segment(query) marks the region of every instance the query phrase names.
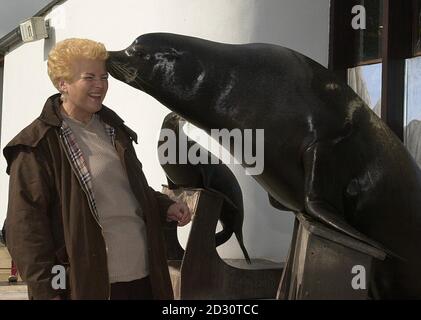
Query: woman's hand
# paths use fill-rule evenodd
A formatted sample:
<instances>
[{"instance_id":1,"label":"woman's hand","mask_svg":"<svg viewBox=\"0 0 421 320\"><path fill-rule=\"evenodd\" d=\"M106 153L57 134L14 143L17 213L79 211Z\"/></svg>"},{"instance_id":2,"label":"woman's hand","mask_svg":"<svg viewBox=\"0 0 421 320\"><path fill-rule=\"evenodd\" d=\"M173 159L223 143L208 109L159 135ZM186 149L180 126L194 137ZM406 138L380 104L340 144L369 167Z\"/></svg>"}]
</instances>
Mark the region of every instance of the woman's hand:
<instances>
[{"instance_id":1,"label":"woman's hand","mask_svg":"<svg viewBox=\"0 0 421 320\"><path fill-rule=\"evenodd\" d=\"M188 207L185 203L181 202L176 202L169 207L167 211L167 220L170 221L178 221L178 226L183 226L187 224L191 221L191 213Z\"/></svg>"}]
</instances>

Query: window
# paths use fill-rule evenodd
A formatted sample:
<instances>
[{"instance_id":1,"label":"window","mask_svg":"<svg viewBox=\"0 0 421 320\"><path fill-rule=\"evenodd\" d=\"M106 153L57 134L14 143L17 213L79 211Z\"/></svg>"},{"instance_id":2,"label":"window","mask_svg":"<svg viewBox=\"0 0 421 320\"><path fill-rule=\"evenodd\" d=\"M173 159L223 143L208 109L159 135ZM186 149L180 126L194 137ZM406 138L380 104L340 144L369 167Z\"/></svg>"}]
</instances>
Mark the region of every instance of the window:
<instances>
[{"instance_id":1,"label":"window","mask_svg":"<svg viewBox=\"0 0 421 320\"><path fill-rule=\"evenodd\" d=\"M382 68L382 64L374 64L370 65L366 65L348 69L348 84L367 104L380 118L381 114L381 88Z\"/></svg>"},{"instance_id":2,"label":"window","mask_svg":"<svg viewBox=\"0 0 421 320\"><path fill-rule=\"evenodd\" d=\"M404 142L413 157L421 168L421 57L415 57L417 58L407 59L406 64L406 82L405 89L406 87L405 102L405 129Z\"/></svg>"},{"instance_id":3,"label":"window","mask_svg":"<svg viewBox=\"0 0 421 320\"><path fill-rule=\"evenodd\" d=\"M347 81L354 89L383 119L400 139L404 140L405 110L404 101L409 92L405 86L406 72L406 65L405 60L417 55L421 55L421 0L407 0L403 1L389 0L331 0L329 66L338 76ZM366 15L366 29L354 29L352 23L357 13L352 12L355 5L364 6ZM406 111L410 111L409 105Z\"/></svg>"}]
</instances>

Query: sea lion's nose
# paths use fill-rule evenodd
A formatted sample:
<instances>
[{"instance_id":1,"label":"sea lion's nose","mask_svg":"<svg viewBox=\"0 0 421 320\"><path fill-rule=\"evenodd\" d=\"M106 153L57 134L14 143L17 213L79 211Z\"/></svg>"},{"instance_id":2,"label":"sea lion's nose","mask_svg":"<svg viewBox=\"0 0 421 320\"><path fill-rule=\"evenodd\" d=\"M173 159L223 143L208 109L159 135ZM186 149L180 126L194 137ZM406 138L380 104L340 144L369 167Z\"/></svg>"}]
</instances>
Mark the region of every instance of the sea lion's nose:
<instances>
[{"instance_id":1,"label":"sea lion's nose","mask_svg":"<svg viewBox=\"0 0 421 320\"><path fill-rule=\"evenodd\" d=\"M124 54L124 51L108 51L108 57L106 61L106 66L109 71L112 67L114 65L117 63L122 62L124 59L124 57L128 57Z\"/></svg>"},{"instance_id":2,"label":"sea lion's nose","mask_svg":"<svg viewBox=\"0 0 421 320\"><path fill-rule=\"evenodd\" d=\"M108 51L108 57L107 61L114 60L114 61L120 58L121 58L122 54L123 51Z\"/></svg>"}]
</instances>

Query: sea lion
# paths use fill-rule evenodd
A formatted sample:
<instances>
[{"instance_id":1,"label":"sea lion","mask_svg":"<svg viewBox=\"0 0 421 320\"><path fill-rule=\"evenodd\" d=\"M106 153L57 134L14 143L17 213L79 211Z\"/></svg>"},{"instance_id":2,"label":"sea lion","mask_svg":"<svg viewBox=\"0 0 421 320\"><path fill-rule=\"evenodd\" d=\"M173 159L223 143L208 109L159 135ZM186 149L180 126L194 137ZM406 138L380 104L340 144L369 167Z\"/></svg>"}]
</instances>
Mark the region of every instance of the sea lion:
<instances>
[{"instance_id":1,"label":"sea lion","mask_svg":"<svg viewBox=\"0 0 421 320\"><path fill-rule=\"evenodd\" d=\"M197 188L201 188L213 191L222 195L224 199L220 215L220 222L223 229L215 235L215 243L217 247L229 240L233 233L234 233L246 260L250 264L250 259L247 251L244 245L242 229L244 215L243 200L241 188L236 178L229 168L224 164L211 159L213 155L190 138L187 142L187 136L179 129L186 121L174 112L171 112L164 118L161 130L168 129L175 135L175 163L169 163L160 159L161 165L166 175L170 189L174 189L182 187ZM186 147L187 154L194 145L194 151L206 156L207 162L205 163L192 164L187 157L187 163L183 164L179 164L180 138L182 134L186 140ZM158 149L169 141L161 140L158 143Z\"/></svg>"},{"instance_id":2,"label":"sea lion","mask_svg":"<svg viewBox=\"0 0 421 320\"><path fill-rule=\"evenodd\" d=\"M296 212L300 211L358 239L394 252L376 267L374 283L380 298L421 298L421 254L421 172L404 146L384 122L379 119L353 90L331 72L306 56L284 47L268 44L255 44L235 45L213 42L197 38L165 33L140 35L126 50L111 52L107 65L112 76L152 96L190 122L208 132L214 128L241 129L264 128L264 172L254 177L280 206Z\"/></svg>"}]
</instances>

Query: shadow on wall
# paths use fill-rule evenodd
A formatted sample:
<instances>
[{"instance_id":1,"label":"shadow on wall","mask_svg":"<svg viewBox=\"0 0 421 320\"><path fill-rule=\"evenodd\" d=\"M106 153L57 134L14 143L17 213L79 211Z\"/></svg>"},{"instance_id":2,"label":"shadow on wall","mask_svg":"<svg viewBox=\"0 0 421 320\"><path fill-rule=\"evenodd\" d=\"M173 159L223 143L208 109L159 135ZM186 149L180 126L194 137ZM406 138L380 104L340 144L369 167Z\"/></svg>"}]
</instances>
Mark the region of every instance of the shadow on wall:
<instances>
[{"instance_id":1,"label":"shadow on wall","mask_svg":"<svg viewBox=\"0 0 421 320\"><path fill-rule=\"evenodd\" d=\"M244 168L238 164L226 164L235 175L241 187L243 195L244 203L243 237L245 245L250 255L254 259L267 259L276 262L284 262L287 256L292 236L294 218L294 214L289 211L281 211L275 208L270 205L267 192L256 182L252 176L245 175ZM218 255L223 258L243 259L238 243L236 243L235 237L231 237L229 241L217 248ZM217 231L223 230L219 227Z\"/></svg>"},{"instance_id":2,"label":"shadow on wall","mask_svg":"<svg viewBox=\"0 0 421 320\"><path fill-rule=\"evenodd\" d=\"M248 249L252 251L254 258L265 258L274 261L285 261L289 249L292 236L294 218L294 214L290 211L281 211L275 208L270 205L267 192L250 176L245 176L243 167L239 166L230 167L236 175L242 187L243 195L244 199L248 199L245 203L244 239ZM265 240L255 241L259 238Z\"/></svg>"},{"instance_id":3,"label":"shadow on wall","mask_svg":"<svg viewBox=\"0 0 421 320\"><path fill-rule=\"evenodd\" d=\"M310 57L325 66L327 66L328 60L329 28L329 20L328 22L330 4L330 0L266 0L264 1L255 1L254 18L254 24L250 38L250 42L274 43L292 49Z\"/></svg>"}]
</instances>

